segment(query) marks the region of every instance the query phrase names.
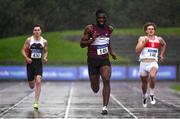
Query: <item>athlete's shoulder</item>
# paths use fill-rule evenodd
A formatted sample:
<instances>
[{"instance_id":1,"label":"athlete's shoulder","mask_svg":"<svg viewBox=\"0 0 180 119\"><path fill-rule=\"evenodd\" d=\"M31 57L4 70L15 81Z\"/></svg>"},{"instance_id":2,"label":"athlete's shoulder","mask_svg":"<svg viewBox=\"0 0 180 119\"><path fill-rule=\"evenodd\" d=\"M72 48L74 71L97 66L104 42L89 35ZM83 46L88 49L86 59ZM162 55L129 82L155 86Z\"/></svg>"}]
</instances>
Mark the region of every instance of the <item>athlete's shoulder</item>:
<instances>
[{"instance_id":1,"label":"athlete's shoulder","mask_svg":"<svg viewBox=\"0 0 180 119\"><path fill-rule=\"evenodd\" d=\"M146 40L146 36L139 36L138 41L141 42Z\"/></svg>"},{"instance_id":2,"label":"athlete's shoulder","mask_svg":"<svg viewBox=\"0 0 180 119\"><path fill-rule=\"evenodd\" d=\"M158 41L162 44L166 44L165 39L164 41L163 37L159 36L157 36Z\"/></svg>"},{"instance_id":3,"label":"athlete's shoulder","mask_svg":"<svg viewBox=\"0 0 180 119\"><path fill-rule=\"evenodd\" d=\"M162 40L164 39L160 36L156 36L158 40Z\"/></svg>"},{"instance_id":4,"label":"athlete's shoulder","mask_svg":"<svg viewBox=\"0 0 180 119\"><path fill-rule=\"evenodd\" d=\"M144 36L139 36L139 39L146 39L148 37Z\"/></svg>"},{"instance_id":5,"label":"athlete's shoulder","mask_svg":"<svg viewBox=\"0 0 180 119\"><path fill-rule=\"evenodd\" d=\"M32 38L32 36L31 36L26 39L26 43L30 43Z\"/></svg>"},{"instance_id":6,"label":"athlete's shoulder","mask_svg":"<svg viewBox=\"0 0 180 119\"><path fill-rule=\"evenodd\" d=\"M47 44L47 40L45 38L41 36L42 40L44 44Z\"/></svg>"},{"instance_id":7,"label":"athlete's shoulder","mask_svg":"<svg viewBox=\"0 0 180 119\"><path fill-rule=\"evenodd\" d=\"M29 38L28 36L26 40L30 40L29 41L32 39L32 36L29 36Z\"/></svg>"}]
</instances>

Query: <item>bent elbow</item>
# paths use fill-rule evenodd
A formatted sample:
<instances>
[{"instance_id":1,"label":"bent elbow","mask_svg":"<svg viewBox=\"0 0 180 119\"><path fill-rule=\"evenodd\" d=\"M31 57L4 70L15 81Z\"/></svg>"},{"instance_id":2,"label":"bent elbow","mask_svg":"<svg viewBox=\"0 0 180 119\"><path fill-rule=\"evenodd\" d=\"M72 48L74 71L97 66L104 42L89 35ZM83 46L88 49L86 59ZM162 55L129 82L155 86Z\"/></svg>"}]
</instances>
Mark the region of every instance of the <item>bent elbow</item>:
<instances>
[{"instance_id":1,"label":"bent elbow","mask_svg":"<svg viewBox=\"0 0 180 119\"><path fill-rule=\"evenodd\" d=\"M136 49L135 48L135 53L139 55L140 54L140 50Z\"/></svg>"}]
</instances>

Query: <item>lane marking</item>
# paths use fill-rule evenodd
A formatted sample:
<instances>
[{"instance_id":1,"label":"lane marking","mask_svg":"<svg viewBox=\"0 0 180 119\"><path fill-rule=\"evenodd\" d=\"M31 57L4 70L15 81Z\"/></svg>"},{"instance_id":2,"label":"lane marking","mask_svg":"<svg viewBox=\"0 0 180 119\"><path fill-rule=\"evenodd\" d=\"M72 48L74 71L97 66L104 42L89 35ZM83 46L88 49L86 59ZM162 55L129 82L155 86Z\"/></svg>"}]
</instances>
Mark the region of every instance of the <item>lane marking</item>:
<instances>
[{"instance_id":1,"label":"lane marking","mask_svg":"<svg viewBox=\"0 0 180 119\"><path fill-rule=\"evenodd\" d=\"M129 108L127 108L118 100L116 99L118 98L114 98L116 97L112 94L109 96L118 104L125 110L132 116L136 119L138 119L137 115L136 117L132 112L129 112L131 111L127 109Z\"/></svg>"},{"instance_id":2,"label":"lane marking","mask_svg":"<svg viewBox=\"0 0 180 119\"><path fill-rule=\"evenodd\" d=\"M75 84L71 83L71 88L69 92L68 104L67 105L64 119L68 119L69 111L71 103L73 91L74 90L73 85Z\"/></svg>"},{"instance_id":3,"label":"lane marking","mask_svg":"<svg viewBox=\"0 0 180 119\"><path fill-rule=\"evenodd\" d=\"M162 102L167 105L172 106L176 108L180 108L180 107L174 104L167 102L165 101L167 100L163 100L157 97L154 98L158 100L161 102ZM133 87L128 85L124 83L123 84L123 85L139 93L142 93L141 90L136 87Z\"/></svg>"},{"instance_id":4,"label":"lane marking","mask_svg":"<svg viewBox=\"0 0 180 119\"><path fill-rule=\"evenodd\" d=\"M29 94L16 103L5 110L1 112L3 113L0 113L0 117L1 117L9 111L16 107L17 106L29 97L35 92L33 90L33 92Z\"/></svg>"}]
</instances>

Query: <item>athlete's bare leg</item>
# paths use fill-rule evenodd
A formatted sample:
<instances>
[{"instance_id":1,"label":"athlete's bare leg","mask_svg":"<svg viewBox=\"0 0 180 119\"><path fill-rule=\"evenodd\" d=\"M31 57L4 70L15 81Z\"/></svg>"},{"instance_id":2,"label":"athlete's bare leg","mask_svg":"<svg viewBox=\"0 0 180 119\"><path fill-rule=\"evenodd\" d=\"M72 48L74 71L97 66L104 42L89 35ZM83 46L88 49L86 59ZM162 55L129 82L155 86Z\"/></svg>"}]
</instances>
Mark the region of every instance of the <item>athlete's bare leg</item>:
<instances>
[{"instance_id":1,"label":"athlete's bare leg","mask_svg":"<svg viewBox=\"0 0 180 119\"><path fill-rule=\"evenodd\" d=\"M156 80L157 69L158 68L152 67L149 74L150 76L150 88L153 89L155 88Z\"/></svg>"},{"instance_id":2,"label":"athlete's bare leg","mask_svg":"<svg viewBox=\"0 0 180 119\"><path fill-rule=\"evenodd\" d=\"M32 81L28 81L29 86L32 90L33 88L34 90L35 82L33 79Z\"/></svg>"},{"instance_id":3,"label":"athlete's bare leg","mask_svg":"<svg viewBox=\"0 0 180 119\"><path fill-rule=\"evenodd\" d=\"M144 95L147 93L148 83L148 76L142 76L140 77L142 82L142 86L140 87L142 87L142 91Z\"/></svg>"},{"instance_id":4,"label":"athlete's bare leg","mask_svg":"<svg viewBox=\"0 0 180 119\"><path fill-rule=\"evenodd\" d=\"M37 75L35 80L36 82L35 96L35 103L38 103L40 95L41 89L41 76L39 75Z\"/></svg>"},{"instance_id":5,"label":"athlete's bare leg","mask_svg":"<svg viewBox=\"0 0 180 119\"><path fill-rule=\"evenodd\" d=\"M91 88L95 94L96 93L99 91L99 87L100 83L99 78L101 76L97 75L90 75L90 78Z\"/></svg>"},{"instance_id":6,"label":"athlete's bare leg","mask_svg":"<svg viewBox=\"0 0 180 119\"><path fill-rule=\"evenodd\" d=\"M156 67L152 67L149 74L150 78L150 98L151 104L155 104L156 102L154 96L154 90L156 82L156 80L157 68Z\"/></svg>"},{"instance_id":7,"label":"athlete's bare leg","mask_svg":"<svg viewBox=\"0 0 180 119\"><path fill-rule=\"evenodd\" d=\"M109 102L110 92L110 83L111 71L111 67L109 66L103 66L102 68L101 66L100 72L103 82L103 93L102 91L103 97L103 106L107 106Z\"/></svg>"}]
</instances>

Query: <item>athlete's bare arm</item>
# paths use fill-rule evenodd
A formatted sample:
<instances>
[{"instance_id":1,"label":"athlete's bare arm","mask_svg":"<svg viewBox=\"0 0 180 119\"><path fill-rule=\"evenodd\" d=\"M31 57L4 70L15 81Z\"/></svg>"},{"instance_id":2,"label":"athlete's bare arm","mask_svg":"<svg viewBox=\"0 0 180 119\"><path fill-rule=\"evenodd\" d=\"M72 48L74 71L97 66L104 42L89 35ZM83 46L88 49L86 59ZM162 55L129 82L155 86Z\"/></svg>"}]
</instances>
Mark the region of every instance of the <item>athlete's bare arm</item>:
<instances>
[{"instance_id":1,"label":"athlete's bare arm","mask_svg":"<svg viewBox=\"0 0 180 119\"><path fill-rule=\"evenodd\" d=\"M24 44L22 49L21 52L27 63L30 64L32 61L32 59L28 57L27 51L28 52L29 52L30 38L27 38L27 39Z\"/></svg>"},{"instance_id":2,"label":"athlete's bare arm","mask_svg":"<svg viewBox=\"0 0 180 119\"><path fill-rule=\"evenodd\" d=\"M164 60L164 56L166 49L167 46L165 40L161 37L159 37L160 43L160 53L159 58L160 56L160 61L163 62Z\"/></svg>"},{"instance_id":3,"label":"athlete's bare arm","mask_svg":"<svg viewBox=\"0 0 180 119\"><path fill-rule=\"evenodd\" d=\"M117 58L116 53L114 53L112 49L111 40L109 42L108 49L110 54L115 61ZM109 26L110 30L110 33L114 32L113 31L113 27L111 26Z\"/></svg>"},{"instance_id":4,"label":"athlete's bare arm","mask_svg":"<svg viewBox=\"0 0 180 119\"><path fill-rule=\"evenodd\" d=\"M44 42L43 57L43 60L46 64L48 60L47 56L48 58L48 44L46 39Z\"/></svg>"},{"instance_id":5,"label":"athlete's bare arm","mask_svg":"<svg viewBox=\"0 0 180 119\"><path fill-rule=\"evenodd\" d=\"M135 51L137 54L140 54L146 43L146 42L145 38L141 36L140 38L139 36L138 42L136 46Z\"/></svg>"},{"instance_id":6,"label":"athlete's bare arm","mask_svg":"<svg viewBox=\"0 0 180 119\"><path fill-rule=\"evenodd\" d=\"M86 47L92 43L95 39L94 39L96 34L94 33L93 35L92 31L93 27L92 29L92 25L89 25L85 27L84 33L80 43L81 48L82 48Z\"/></svg>"}]
</instances>

